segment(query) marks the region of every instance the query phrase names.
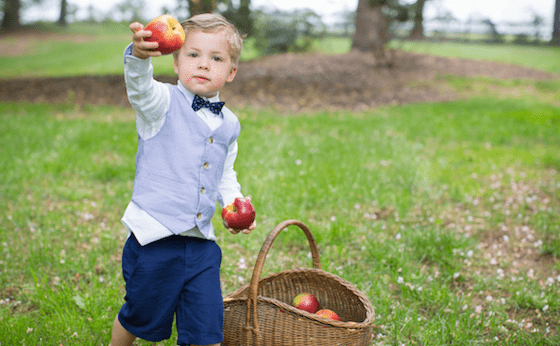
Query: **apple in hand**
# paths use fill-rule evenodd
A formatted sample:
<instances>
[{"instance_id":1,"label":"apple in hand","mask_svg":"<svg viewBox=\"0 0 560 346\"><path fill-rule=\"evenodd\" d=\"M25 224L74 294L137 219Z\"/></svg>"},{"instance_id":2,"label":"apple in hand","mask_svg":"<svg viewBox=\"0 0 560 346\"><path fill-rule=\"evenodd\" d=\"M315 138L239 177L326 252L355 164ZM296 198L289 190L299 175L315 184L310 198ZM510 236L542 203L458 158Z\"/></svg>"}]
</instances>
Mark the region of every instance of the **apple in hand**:
<instances>
[{"instance_id":1,"label":"apple in hand","mask_svg":"<svg viewBox=\"0 0 560 346\"><path fill-rule=\"evenodd\" d=\"M224 224L227 228L231 228L237 230L244 230L249 228L253 223L255 219L255 210L251 202L250 198L241 198L237 197L239 198L235 198L234 202L226 206L222 211L222 216Z\"/></svg>"},{"instance_id":2,"label":"apple in hand","mask_svg":"<svg viewBox=\"0 0 560 346\"><path fill-rule=\"evenodd\" d=\"M341 321L338 315L333 311L329 309L323 309L316 312L316 315L326 318L338 321Z\"/></svg>"},{"instance_id":3,"label":"apple in hand","mask_svg":"<svg viewBox=\"0 0 560 346\"><path fill-rule=\"evenodd\" d=\"M185 39L185 33L183 28L179 22L172 16L165 14L154 19L147 24L144 30L152 32L152 36L144 39L145 41L154 42L158 42L159 46L155 49L163 54L163 55L171 53L181 48Z\"/></svg>"},{"instance_id":4,"label":"apple in hand","mask_svg":"<svg viewBox=\"0 0 560 346\"><path fill-rule=\"evenodd\" d=\"M319 307L319 303L315 296L309 293L301 293L296 296L293 301L293 306L299 309L306 311L310 313L316 313Z\"/></svg>"}]
</instances>

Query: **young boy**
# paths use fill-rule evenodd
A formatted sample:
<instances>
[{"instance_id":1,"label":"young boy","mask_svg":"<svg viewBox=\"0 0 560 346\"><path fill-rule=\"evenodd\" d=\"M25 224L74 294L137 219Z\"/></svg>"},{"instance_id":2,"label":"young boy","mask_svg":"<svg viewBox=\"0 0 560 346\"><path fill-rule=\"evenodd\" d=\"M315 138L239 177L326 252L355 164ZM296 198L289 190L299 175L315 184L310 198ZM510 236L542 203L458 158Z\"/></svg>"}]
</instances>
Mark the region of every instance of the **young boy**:
<instances>
[{"instance_id":1,"label":"young boy","mask_svg":"<svg viewBox=\"0 0 560 346\"><path fill-rule=\"evenodd\" d=\"M211 221L218 200L223 207L242 195L234 169L240 125L236 116L219 102L219 92L226 83L234 80L243 41L236 28L222 16L211 14L196 15L182 23L186 36L182 48L174 54L174 68L179 80L178 85L164 84L153 79L152 58L162 54L154 50L159 43L143 41L152 34L139 23L132 23L133 42L125 51L125 78L129 100L137 115L138 146L135 181L131 201L125 211L122 222L131 231L123 251L123 274L126 284L126 301L113 323L112 346L131 345L136 338L156 342L170 338L174 314L178 332L178 345L218 345L222 342L223 310L220 281L221 250L217 244ZM242 233L247 234L257 226L255 222ZM229 230L233 235L239 231Z\"/></svg>"}]
</instances>

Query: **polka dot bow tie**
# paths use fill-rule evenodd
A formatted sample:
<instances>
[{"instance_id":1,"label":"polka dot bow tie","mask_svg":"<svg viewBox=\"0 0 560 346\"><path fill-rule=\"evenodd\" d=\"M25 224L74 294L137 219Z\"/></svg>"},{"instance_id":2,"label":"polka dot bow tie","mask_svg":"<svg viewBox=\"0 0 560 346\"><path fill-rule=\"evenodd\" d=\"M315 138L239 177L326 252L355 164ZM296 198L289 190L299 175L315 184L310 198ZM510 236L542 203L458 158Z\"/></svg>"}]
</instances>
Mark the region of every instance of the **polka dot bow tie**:
<instances>
[{"instance_id":1,"label":"polka dot bow tie","mask_svg":"<svg viewBox=\"0 0 560 346\"><path fill-rule=\"evenodd\" d=\"M205 100L199 96L195 95L192 105L193 111L197 111L204 107L208 108L213 114L218 115L219 115L225 103L226 102L215 102L211 103L211 102Z\"/></svg>"}]
</instances>

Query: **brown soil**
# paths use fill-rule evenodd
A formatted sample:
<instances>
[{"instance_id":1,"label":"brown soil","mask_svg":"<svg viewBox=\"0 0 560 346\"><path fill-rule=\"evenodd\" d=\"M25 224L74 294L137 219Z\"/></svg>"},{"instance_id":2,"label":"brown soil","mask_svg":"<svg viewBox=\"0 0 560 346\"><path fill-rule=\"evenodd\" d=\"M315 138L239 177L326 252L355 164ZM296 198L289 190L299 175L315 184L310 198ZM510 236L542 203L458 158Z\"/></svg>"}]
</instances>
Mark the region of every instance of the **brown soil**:
<instances>
[{"instance_id":1,"label":"brown soil","mask_svg":"<svg viewBox=\"0 0 560 346\"><path fill-rule=\"evenodd\" d=\"M285 112L346 109L359 110L390 104L402 104L427 101L432 102L457 99L458 95L445 85L442 75L448 74L462 76L487 76L500 79L542 79L559 78L557 75L511 65L489 62L465 60L398 52L392 52L391 66L377 64L370 54L359 52L352 52L346 54L329 56L320 54L285 54L267 57L259 60L241 63L235 81L224 88L221 97L232 108L250 106L257 108L272 107ZM0 101L61 102L73 102L78 105L89 104L110 104L128 106L123 76L83 76L73 77L31 79L27 78L0 80ZM176 83L176 77L157 76L158 81Z\"/></svg>"}]
</instances>

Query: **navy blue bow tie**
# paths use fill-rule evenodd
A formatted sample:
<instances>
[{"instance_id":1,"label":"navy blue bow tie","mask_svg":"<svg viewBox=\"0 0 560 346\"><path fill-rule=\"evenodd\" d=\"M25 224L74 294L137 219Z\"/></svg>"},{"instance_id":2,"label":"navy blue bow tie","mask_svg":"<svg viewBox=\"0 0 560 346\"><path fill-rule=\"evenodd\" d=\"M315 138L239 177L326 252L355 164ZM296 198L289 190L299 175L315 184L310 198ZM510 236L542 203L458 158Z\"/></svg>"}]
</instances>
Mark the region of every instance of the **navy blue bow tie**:
<instances>
[{"instance_id":1,"label":"navy blue bow tie","mask_svg":"<svg viewBox=\"0 0 560 346\"><path fill-rule=\"evenodd\" d=\"M195 95L192 105L193 111L197 111L204 107L208 108L210 111L216 115L219 115L225 103L226 102L215 102L211 103L211 102L205 100L199 96Z\"/></svg>"}]
</instances>

